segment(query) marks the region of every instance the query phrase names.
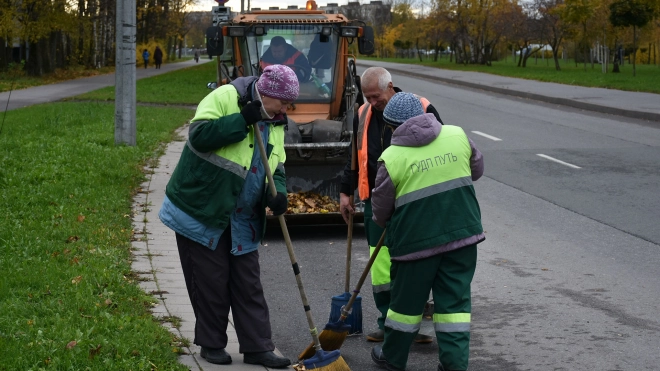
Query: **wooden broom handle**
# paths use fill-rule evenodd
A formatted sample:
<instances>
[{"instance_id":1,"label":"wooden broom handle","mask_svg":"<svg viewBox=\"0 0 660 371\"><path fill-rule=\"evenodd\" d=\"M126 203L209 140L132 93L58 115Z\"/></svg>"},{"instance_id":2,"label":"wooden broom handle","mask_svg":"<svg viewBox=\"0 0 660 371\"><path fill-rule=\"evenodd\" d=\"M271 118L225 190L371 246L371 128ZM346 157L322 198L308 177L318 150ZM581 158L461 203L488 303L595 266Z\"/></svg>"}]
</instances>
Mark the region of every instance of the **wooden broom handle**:
<instances>
[{"instance_id":1,"label":"wooden broom handle","mask_svg":"<svg viewBox=\"0 0 660 371\"><path fill-rule=\"evenodd\" d=\"M302 302L306 315L311 335L314 343L314 348L318 351L322 350L318 336L318 331L315 326L311 315L311 311L306 294L304 290L302 279L300 275L300 270L295 255L284 217L284 214L278 216L278 218L286 244L288 252L301 297ZM254 124L253 128L255 139L258 145L262 160L268 180L268 185L272 195L275 197L277 193L273 178L268 161L268 159L258 124Z\"/></svg>"}]
</instances>

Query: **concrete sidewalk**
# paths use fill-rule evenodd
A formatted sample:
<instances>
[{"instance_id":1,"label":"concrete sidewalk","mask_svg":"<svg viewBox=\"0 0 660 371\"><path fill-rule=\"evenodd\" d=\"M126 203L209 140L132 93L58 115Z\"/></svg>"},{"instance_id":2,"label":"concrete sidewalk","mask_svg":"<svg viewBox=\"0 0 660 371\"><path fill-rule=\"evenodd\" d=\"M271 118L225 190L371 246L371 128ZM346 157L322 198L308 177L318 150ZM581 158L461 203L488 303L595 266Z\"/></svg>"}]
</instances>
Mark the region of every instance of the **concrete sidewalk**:
<instances>
[{"instance_id":1,"label":"concrete sidewalk","mask_svg":"<svg viewBox=\"0 0 660 371\"><path fill-rule=\"evenodd\" d=\"M218 370L262 371L269 369L262 366L243 364L243 357L239 352L239 345L231 316L228 331L229 342L226 349L233 361L231 365L216 365L209 363L200 356L200 347L193 344L195 318L185 285L177 248L174 232L160 222L158 213L165 196L165 188L185 146L186 141L174 141L169 144L165 154L161 157L157 168L146 168L147 180L141 187L141 192L134 198L134 217L133 222L137 241L133 242L135 260L131 266L144 280L139 284L145 292L152 293L158 301L158 305L151 309L155 317L162 318L177 317L180 321L180 327L174 328L169 321L163 324L178 336L190 340L190 346L186 347L188 354L180 357L180 361L191 370L209 371ZM177 131L181 138L187 139L188 124ZM276 350L277 354L282 355Z\"/></svg>"},{"instance_id":2,"label":"concrete sidewalk","mask_svg":"<svg viewBox=\"0 0 660 371\"><path fill-rule=\"evenodd\" d=\"M8 92L4 92L0 93L0 106L3 110L3 112L9 98L7 110L11 110L42 103L52 102L78 95L109 86L115 86L115 73L75 79L53 84L39 86ZM180 62L162 64L160 69L155 69L154 65L146 69L139 66L136 69L136 80L158 75L172 71L194 66L198 64L193 59ZM200 58L200 63L205 63L211 61L207 58Z\"/></svg>"},{"instance_id":3,"label":"concrete sidewalk","mask_svg":"<svg viewBox=\"0 0 660 371\"><path fill-rule=\"evenodd\" d=\"M515 78L501 76L477 72L445 70L417 65L409 65L384 62L368 59L362 59L357 62L360 67L379 66L388 69L391 73L404 75L474 88L502 94L536 100L544 102L568 106L580 109L621 116L652 121L660 122L660 94L632 92L611 89L583 87Z\"/></svg>"}]
</instances>

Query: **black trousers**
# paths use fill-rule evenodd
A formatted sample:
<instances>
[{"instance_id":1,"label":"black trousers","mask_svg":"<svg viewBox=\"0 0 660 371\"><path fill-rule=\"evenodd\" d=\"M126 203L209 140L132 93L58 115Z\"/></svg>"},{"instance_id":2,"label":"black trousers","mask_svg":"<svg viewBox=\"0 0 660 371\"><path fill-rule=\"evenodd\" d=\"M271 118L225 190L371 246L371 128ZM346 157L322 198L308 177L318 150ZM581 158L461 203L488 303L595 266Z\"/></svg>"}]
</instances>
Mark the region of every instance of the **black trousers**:
<instances>
[{"instance_id":1,"label":"black trousers","mask_svg":"<svg viewBox=\"0 0 660 371\"><path fill-rule=\"evenodd\" d=\"M221 238L215 252L205 246L176 233L176 237L180 259L188 292L196 318L194 343L207 348L225 348L228 340L227 336L228 316L231 307L234 324L239 342L240 353L272 351L275 349L273 342L268 309L260 279L259 251L237 256L231 254L231 235L227 230Z\"/></svg>"}]
</instances>

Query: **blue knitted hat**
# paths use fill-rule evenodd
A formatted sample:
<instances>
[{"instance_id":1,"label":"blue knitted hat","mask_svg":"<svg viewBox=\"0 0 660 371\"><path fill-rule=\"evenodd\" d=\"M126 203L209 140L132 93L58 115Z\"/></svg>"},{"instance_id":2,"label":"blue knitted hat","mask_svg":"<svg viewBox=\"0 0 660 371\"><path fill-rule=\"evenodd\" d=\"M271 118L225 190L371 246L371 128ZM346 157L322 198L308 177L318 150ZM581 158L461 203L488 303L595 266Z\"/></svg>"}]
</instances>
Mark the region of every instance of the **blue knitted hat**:
<instances>
[{"instance_id":1,"label":"blue knitted hat","mask_svg":"<svg viewBox=\"0 0 660 371\"><path fill-rule=\"evenodd\" d=\"M412 93L399 92L392 96L385 108L383 114L384 119L387 124L397 127L402 124L407 120L413 117L421 115L425 113L422 105L419 99Z\"/></svg>"}]
</instances>

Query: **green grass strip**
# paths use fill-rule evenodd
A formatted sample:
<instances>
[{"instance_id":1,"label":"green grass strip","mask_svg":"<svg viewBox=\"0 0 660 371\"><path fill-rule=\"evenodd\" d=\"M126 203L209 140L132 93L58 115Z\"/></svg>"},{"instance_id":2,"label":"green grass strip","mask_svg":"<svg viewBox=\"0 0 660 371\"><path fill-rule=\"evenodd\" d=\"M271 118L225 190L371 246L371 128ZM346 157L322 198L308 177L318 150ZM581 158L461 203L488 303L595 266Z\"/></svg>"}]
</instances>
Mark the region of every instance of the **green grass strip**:
<instances>
[{"instance_id":1,"label":"green grass strip","mask_svg":"<svg viewBox=\"0 0 660 371\"><path fill-rule=\"evenodd\" d=\"M362 61L367 65L370 60L408 64L417 64L436 68L461 71L470 71L486 73L510 77L588 87L596 87L641 92L660 93L660 66L652 65L636 64L636 76L633 76L632 64L626 64L620 67L621 73L612 73L612 64L609 65L609 71L605 74L601 72L601 65L595 63L593 70L589 62L586 71L581 63L576 66L573 61L566 61L560 60L560 71L556 71L552 59L537 59L530 57L525 68L519 67L512 60L510 55L508 59L493 62L492 66L480 65L466 65L449 62L449 56L443 55L440 60L434 62L431 58L423 58L421 63L418 58L393 58L375 59L362 57Z\"/></svg>"},{"instance_id":2,"label":"green grass strip","mask_svg":"<svg viewBox=\"0 0 660 371\"><path fill-rule=\"evenodd\" d=\"M98 103L55 103L9 111L0 138L0 282L0 370L186 370L178 362L179 344L174 336L148 312L155 299L142 291L131 269L132 198L144 178L144 166L148 161L162 153L164 144L172 140L174 131L193 116L194 111L181 108L137 107L137 146L114 145L114 105Z\"/></svg>"},{"instance_id":3,"label":"green grass strip","mask_svg":"<svg viewBox=\"0 0 660 371\"><path fill-rule=\"evenodd\" d=\"M200 65L170 72L145 79L136 80L136 101L146 103L177 104L184 104L197 105L207 94L211 92L206 86L208 82L216 81L217 71L217 64L214 60ZM77 96L74 99L102 101L114 101L115 97L115 88L114 86L104 88L88 93Z\"/></svg>"}]
</instances>

